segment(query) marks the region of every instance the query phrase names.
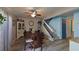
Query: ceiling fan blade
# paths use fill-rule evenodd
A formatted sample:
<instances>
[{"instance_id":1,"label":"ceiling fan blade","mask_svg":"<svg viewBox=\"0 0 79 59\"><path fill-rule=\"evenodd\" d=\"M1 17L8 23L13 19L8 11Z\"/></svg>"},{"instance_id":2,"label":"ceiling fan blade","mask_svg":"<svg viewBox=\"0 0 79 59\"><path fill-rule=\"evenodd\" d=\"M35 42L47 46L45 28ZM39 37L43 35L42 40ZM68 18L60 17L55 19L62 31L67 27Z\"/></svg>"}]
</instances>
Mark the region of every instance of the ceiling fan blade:
<instances>
[{"instance_id":1,"label":"ceiling fan blade","mask_svg":"<svg viewBox=\"0 0 79 59\"><path fill-rule=\"evenodd\" d=\"M32 14L32 12L24 12L27 14Z\"/></svg>"},{"instance_id":2,"label":"ceiling fan blade","mask_svg":"<svg viewBox=\"0 0 79 59\"><path fill-rule=\"evenodd\" d=\"M41 16L41 14L36 14L36 16Z\"/></svg>"}]
</instances>

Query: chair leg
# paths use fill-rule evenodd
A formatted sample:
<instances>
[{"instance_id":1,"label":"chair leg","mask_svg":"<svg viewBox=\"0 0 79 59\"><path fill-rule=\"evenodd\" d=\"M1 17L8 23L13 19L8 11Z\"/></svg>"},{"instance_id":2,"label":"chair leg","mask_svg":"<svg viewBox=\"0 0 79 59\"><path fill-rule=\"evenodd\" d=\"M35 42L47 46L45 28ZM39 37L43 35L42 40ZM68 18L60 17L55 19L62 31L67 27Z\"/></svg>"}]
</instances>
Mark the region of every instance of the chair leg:
<instances>
[{"instance_id":1,"label":"chair leg","mask_svg":"<svg viewBox=\"0 0 79 59\"><path fill-rule=\"evenodd\" d=\"M34 50L35 52L35 47Z\"/></svg>"},{"instance_id":2,"label":"chair leg","mask_svg":"<svg viewBox=\"0 0 79 59\"><path fill-rule=\"evenodd\" d=\"M42 50L42 45L41 47L41 52Z\"/></svg>"},{"instance_id":3,"label":"chair leg","mask_svg":"<svg viewBox=\"0 0 79 59\"><path fill-rule=\"evenodd\" d=\"M26 49L26 42L24 46L24 52Z\"/></svg>"}]
</instances>

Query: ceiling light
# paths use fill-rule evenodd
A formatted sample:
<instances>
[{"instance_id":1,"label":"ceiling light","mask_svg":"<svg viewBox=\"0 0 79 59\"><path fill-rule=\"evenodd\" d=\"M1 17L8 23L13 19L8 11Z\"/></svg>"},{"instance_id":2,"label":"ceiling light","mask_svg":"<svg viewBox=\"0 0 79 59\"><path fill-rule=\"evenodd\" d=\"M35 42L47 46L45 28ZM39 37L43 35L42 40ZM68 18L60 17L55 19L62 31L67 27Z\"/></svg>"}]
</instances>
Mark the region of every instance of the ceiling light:
<instances>
[{"instance_id":1,"label":"ceiling light","mask_svg":"<svg viewBox=\"0 0 79 59\"><path fill-rule=\"evenodd\" d=\"M37 16L36 15L36 13L34 12L30 15L33 17Z\"/></svg>"}]
</instances>

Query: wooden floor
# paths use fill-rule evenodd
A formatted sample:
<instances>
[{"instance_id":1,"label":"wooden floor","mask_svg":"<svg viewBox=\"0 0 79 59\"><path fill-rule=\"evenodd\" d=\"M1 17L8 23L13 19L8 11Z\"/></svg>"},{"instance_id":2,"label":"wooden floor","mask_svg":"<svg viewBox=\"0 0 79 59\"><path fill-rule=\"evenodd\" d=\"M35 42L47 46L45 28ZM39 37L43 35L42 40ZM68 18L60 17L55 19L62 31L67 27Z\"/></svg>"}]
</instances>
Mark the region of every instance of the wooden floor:
<instances>
[{"instance_id":1,"label":"wooden floor","mask_svg":"<svg viewBox=\"0 0 79 59\"><path fill-rule=\"evenodd\" d=\"M46 47L43 48L43 51L69 51L69 41L67 39L64 39L60 40L56 40L52 42L53 41L49 41L46 46Z\"/></svg>"},{"instance_id":2,"label":"wooden floor","mask_svg":"<svg viewBox=\"0 0 79 59\"><path fill-rule=\"evenodd\" d=\"M45 44L43 44L43 48L42 51L69 51L69 41L66 39L59 40L61 39L53 41L48 40L47 39ZM10 50L13 51L24 51L24 41L22 36L21 38L15 41L12 45ZM40 51L40 48L36 49L34 50L36 51ZM30 50L25 50L28 51ZM34 51L33 49L32 51Z\"/></svg>"}]
</instances>

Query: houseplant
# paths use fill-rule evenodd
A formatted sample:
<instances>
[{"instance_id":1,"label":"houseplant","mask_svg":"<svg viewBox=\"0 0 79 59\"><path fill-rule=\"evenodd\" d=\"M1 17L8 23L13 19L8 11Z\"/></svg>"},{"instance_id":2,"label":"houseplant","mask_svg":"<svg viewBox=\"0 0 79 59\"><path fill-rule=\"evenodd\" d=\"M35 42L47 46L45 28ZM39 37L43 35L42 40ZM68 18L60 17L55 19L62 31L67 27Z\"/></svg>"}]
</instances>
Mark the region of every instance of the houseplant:
<instances>
[{"instance_id":1,"label":"houseplant","mask_svg":"<svg viewBox=\"0 0 79 59\"><path fill-rule=\"evenodd\" d=\"M0 16L0 24L3 24L4 20L5 22L5 18L4 15L3 17L1 13Z\"/></svg>"}]
</instances>

